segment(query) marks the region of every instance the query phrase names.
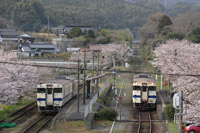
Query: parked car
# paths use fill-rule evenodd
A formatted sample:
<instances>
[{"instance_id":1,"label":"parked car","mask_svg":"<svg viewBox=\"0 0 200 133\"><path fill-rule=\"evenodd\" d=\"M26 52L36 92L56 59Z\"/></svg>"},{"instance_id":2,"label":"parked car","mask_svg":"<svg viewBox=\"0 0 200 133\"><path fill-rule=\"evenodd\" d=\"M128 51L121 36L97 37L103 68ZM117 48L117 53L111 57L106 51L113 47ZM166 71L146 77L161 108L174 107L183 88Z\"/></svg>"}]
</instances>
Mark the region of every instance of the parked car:
<instances>
[{"instance_id":1,"label":"parked car","mask_svg":"<svg viewBox=\"0 0 200 133\"><path fill-rule=\"evenodd\" d=\"M188 126L186 128L186 133L200 133L200 124L192 124Z\"/></svg>"}]
</instances>

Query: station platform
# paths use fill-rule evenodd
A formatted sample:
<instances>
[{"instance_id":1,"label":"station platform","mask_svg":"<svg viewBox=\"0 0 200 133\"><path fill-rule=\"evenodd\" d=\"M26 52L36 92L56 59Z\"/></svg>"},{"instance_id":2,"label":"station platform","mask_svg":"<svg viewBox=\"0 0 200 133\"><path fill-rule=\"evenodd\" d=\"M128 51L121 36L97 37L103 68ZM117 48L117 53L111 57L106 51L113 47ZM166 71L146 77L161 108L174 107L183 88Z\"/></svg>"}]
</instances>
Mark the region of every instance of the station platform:
<instances>
[{"instance_id":1,"label":"station platform","mask_svg":"<svg viewBox=\"0 0 200 133\"><path fill-rule=\"evenodd\" d=\"M72 100L68 102L66 106L65 105L59 113L57 117L57 120L69 121L84 120L85 118L85 108L90 102L91 98L89 99L86 98L85 100L85 104L83 104L83 96L81 93L79 101L79 108L78 110L78 105L77 96L72 99Z\"/></svg>"}]
</instances>

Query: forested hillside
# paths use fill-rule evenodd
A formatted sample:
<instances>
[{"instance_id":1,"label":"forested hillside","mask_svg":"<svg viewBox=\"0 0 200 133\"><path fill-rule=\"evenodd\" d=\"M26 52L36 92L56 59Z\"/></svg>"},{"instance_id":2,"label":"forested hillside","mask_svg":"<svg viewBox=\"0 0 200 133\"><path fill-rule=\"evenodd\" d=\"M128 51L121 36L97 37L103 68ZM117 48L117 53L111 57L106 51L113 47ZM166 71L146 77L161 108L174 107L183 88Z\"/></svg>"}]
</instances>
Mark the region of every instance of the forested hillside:
<instances>
[{"instance_id":1,"label":"forested hillside","mask_svg":"<svg viewBox=\"0 0 200 133\"><path fill-rule=\"evenodd\" d=\"M47 20L48 16L52 27L62 26L67 25L74 25L93 26L98 29L99 28L121 29L125 29L127 28L134 32L136 32L146 21L150 14L154 14L158 12L162 12L165 11L169 16L174 18L179 17L175 20L180 20L180 17L183 18L180 14L190 14L199 13L199 8L186 4L182 3L178 3L173 6L170 10L165 10L161 2L162 0L137 0L137 2L133 2L131 3L124 0L0 0L0 28L9 27L11 21L17 29L25 31L39 31L47 24Z\"/></svg>"},{"instance_id":2,"label":"forested hillside","mask_svg":"<svg viewBox=\"0 0 200 133\"><path fill-rule=\"evenodd\" d=\"M47 24L47 16L49 16L51 25L55 27L61 25L89 25L93 26L97 28L108 28L115 29L128 28L132 31L143 25L150 14L162 11L162 7L158 3L154 2L148 2L142 1L136 4L132 4L119 0L17 0L19 1L13 0L1 0L0 9L0 16L9 20L13 20L18 28L24 30L34 30L38 31L43 26L41 25Z\"/></svg>"},{"instance_id":3,"label":"forested hillside","mask_svg":"<svg viewBox=\"0 0 200 133\"><path fill-rule=\"evenodd\" d=\"M166 8L170 8L179 2L185 3L188 4L195 6L200 6L200 1L198 0L148 0L151 1L156 1L162 4L162 5L168 7ZM125 1L135 3L139 2L141 0L123 0Z\"/></svg>"},{"instance_id":4,"label":"forested hillside","mask_svg":"<svg viewBox=\"0 0 200 133\"><path fill-rule=\"evenodd\" d=\"M108 28L115 29L128 28L133 31L136 28L141 26L145 23L147 18L150 14L155 13L159 11L162 11L162 7L158 3L154 2L150 2L142 1L141 2L136 4L132 4L119 0L55 0L57 1L51 0L43 0L46 10L47 8L46 13L50 16L51 20L51 22L55 25L91 25L97 28Z\"/></svg>"},{"instance_id":5,"label":"forested hillside","mask_svg":"<svg viewBox=\"0 0 200 133\"><path fill-rule=\"evenodd\" d=\"M3 21L1 21L1 19L6 19L10 21L10 22L14 22L14 25L19 29L26 31L38 31L42 28L43 24L46 24L45 11L45 10L42 3L38 0L0 0L0 22L0 27L1 29L3 24L3 29L5 27L10 27L8 26L10 25L6 25L7 23L3 23Z\"/></svg>"}]
</instances>

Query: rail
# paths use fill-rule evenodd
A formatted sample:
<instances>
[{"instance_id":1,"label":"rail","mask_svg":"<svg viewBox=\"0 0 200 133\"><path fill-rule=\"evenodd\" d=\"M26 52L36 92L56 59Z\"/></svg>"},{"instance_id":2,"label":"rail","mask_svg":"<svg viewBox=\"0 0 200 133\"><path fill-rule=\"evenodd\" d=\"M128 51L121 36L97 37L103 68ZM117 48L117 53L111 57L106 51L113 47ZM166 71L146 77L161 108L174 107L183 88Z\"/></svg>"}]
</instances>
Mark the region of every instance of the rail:
<instances>
[{"instance_id":1,"label":"rail","mask_svg":"<svg viewBox=\"0 0 200 133\"><path fill-rule=\"evenodd\" d=\"M33 133L31 132L37 133L49 122L53 119L55 115L50 115L52 116L46 115L42 115L44 116L39 117L36 121L29 125L22 133Z\"/></svg>"},{"instance_id":2,"label":"rail","mask_svg":"<svg viewBox=\"0 0 200 133\"><path fill-rule=\"evenodd\" d=\"M28 112L32 110L37 107L36 102L31 102L33 103L29 104L26 106L16 111L8 116L10 118L14 118L12 119L9 121L8 120L9 123L14 122L15 122L24 115ZM5 121L1 120L0 123L4 122Z\"/></svg>"},{"instance_id":3,"label":"rail","mask_svg":"<svg viewBox=\"0 0 200 133\"><path fill-rule=\"evenodd\" d=\"M148 115L144 115L143 117L146 116L148 116L148 120L142 120L142 113L143 114L147 113L145 112L143 112L139 111L139 122L138 131L136 132L141 133L142 133L144 129L146 129L150 132L148 133L152 133L152 123L150 111L147 111ZM141 124L144 123L147 122L150 124Z\"/></svg>"},{"instance_id":4,"label":"rail","mask_svg":"<svg viewBox=\"0 0 200 133\"><path fill-rule=\"evenodd\" d=\"M25 110L30 107L34 104L36 104L36 102L33 102L29 104L24 107L23 107L18 110L17 110L8 116L8 117L12 117L18 114L22 111Z\"/></svg>"},{"instance_id":5,"label":"rail","mask_svg":"<svg viewBox=\"0 0 200 133\"><path fill-rule=\"evenodd\" d=\"M141 112L139 110L139 122L138 133L140 133L141 127L141 123L142 125L140 114L141 116Z\"/></svg>"},{"instance_id":6,"label":"rail","mask_svg":"<svg viewBox=\"0 0 200 133\"><path fill-rule=\"evenodd\" d=\"M37 107L38 106L34 103L29 105L25 108L21 109L13 114L11 115L10 116L10 117L14 117L14 116L16 117L12 120L8 122L14 122L21 118L23 116L28 112L33 110L33 109Z\"/></svg>"}]
</instances>

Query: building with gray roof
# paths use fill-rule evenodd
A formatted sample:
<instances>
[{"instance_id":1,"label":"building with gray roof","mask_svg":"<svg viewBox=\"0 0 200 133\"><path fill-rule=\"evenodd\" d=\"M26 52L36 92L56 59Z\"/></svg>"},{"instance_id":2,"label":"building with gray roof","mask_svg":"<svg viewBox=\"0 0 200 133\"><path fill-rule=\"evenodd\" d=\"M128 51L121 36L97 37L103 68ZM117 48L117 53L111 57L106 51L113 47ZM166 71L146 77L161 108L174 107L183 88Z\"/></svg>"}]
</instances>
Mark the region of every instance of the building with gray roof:
<instances>
[{"instance_id":1,"label":"building with gray roof","mask_svg":"<svg viewBox=\"0 0 200 133\"><path fill-rule=\"evenodd\" d=\"M16 29L0 29L0 35L2 38L3 42L17 42L18 38L19 35L16 33Z\"/></svg>"},{"instance_id":2,"label":"building with gray roof","mask_svg":"<svg viewBox=\"0 0 200 133\"><path fill-rule=\"evenodd\" d=\"M25 44L19 44L19 48L21 48L22 56L26 57L39 56L43 56L44 54L53 53L59 53L60 51L56 46L51 43L29 43Z\"/></svg>"}]
</instances>

